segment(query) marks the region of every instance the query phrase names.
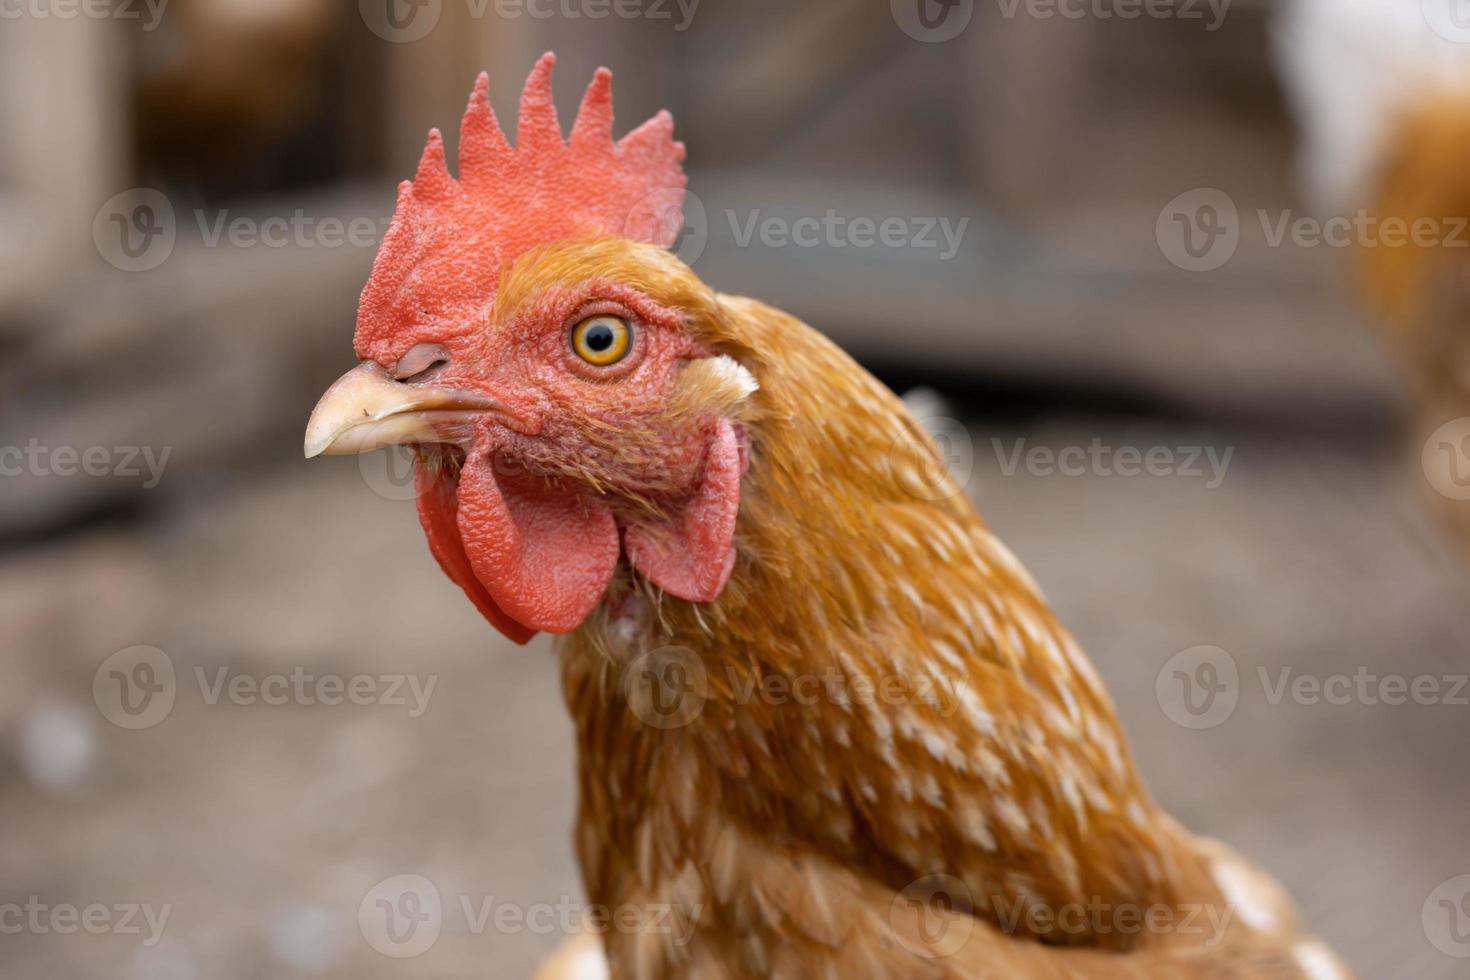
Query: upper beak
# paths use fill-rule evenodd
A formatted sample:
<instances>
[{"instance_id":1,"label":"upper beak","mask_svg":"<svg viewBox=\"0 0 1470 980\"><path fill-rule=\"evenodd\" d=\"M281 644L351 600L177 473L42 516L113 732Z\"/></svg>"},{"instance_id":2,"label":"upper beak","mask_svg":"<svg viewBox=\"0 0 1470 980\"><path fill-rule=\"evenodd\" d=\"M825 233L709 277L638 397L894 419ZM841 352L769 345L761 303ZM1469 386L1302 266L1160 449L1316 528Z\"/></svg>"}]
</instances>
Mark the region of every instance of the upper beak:
<instances>
[{"instance_id":1,"label":"upper beak","mask_svg":"<svg viewBox=\"0 0 1470 980\"><path fill-rule=\"evenodd\" d=\"M394 380L381 365L368 359L342 376L324 393L309 419L304 442L305 456L363 453L387 446L406 443L460 441L468 435L473 423L468 413L501 410L501 406L492 398L424 383L407 383Z\"/></svg>"}]
</instances>

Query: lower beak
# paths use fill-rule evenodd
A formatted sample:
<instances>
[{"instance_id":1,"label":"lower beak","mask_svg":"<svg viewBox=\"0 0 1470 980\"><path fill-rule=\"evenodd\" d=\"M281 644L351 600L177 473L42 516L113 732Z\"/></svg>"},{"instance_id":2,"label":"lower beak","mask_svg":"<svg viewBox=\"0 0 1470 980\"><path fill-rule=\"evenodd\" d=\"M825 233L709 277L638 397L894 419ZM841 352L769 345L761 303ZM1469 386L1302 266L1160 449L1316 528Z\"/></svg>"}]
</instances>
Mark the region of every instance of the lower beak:
<instances>
[{"instance_id":1,"label":"lower beak","mask_svg":"<svg viewBox=\"0 0 1470 980\"><path fill-rule=\"evenodd\" d=\"M324 393L308 421L304 445L305 456L356 454L403 443L461 442L469 437L477 414L499 410L499 404L488 397L422 383L407 383L394 380L379 363L368 360L343 375Z\"/></svg>"}]
</instances>

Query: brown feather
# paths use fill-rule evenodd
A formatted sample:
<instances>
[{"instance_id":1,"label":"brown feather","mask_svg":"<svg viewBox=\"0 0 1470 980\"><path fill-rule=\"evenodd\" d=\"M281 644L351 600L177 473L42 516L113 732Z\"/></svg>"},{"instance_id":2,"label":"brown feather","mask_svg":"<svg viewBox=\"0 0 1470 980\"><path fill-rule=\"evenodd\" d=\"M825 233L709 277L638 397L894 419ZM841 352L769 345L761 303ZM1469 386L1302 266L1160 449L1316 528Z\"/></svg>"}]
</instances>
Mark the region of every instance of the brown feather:
<instances>
[{"instance_id":1,"label":"brown feather","mask_svg":"<svg viewBox=\"0 0 1470 980\"><path fill-rule=\"evenodd\" d=\"M1224 865L1254 887L1258 875L1220 847L1192 837L1158 809L1141 783L1111 705L1086 657L1052 615L1036 587L939 466L936 449L898 399L826 339L797 320L750 300L713 294L666 252L625 243L601 243L592 266L596 276L631 277L658 302L688 312L688 330L753 373L760 387L738 411L752 442L737 531L736 569L719 599L700 606L662 595L626 569L583 627L563 642L565 695L578 729L580 806L576 843L593 903L670 905L695 927L686 944L613 927L604 934L613 977L717 976L961 977L1306 977L1296 957L1306 948L1288 907L1270 888L1227 897L1217 880ZM1210 909L1219 927L1206 936L1178 929L1126 932L1103 920L1060 929L1012 911L1072 907ZM904 889L931 875L951 876L951 919L967 938L951 950L904 926ZM672 726L657 719L660 676L684 678ZM553 251L527 260L526 279L552 279L562 262Z\"/></svg>"}]
</instances>

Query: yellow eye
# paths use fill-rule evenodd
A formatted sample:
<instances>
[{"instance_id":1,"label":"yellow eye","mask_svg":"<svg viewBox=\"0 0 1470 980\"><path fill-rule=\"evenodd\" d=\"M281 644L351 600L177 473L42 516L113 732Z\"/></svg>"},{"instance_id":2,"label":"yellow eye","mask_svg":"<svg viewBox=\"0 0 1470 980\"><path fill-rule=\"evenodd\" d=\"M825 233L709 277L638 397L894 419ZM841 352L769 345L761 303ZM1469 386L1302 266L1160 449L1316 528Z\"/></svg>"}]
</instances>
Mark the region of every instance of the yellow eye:
<instances>
[{"instance_id":1,"label":"yellow eye","mask_svg":"<svg viewBox=\"0 0 1470 980\"><path fill-rule=\"evenodd\" d=\"M571 345L574 352L587 363L597 367L611 366L625 357L632 346L633 332L631 325L621 318L606 314L589 317L576 324L571 334Z\"/></svg>"}]
</instances>

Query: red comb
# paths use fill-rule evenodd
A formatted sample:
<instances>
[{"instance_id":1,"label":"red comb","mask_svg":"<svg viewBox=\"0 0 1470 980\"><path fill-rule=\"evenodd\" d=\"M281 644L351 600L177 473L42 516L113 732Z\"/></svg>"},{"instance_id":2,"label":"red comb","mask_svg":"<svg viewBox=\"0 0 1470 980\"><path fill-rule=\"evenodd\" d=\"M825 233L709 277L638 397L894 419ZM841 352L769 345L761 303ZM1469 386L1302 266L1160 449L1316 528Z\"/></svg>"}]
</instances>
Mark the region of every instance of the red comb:
<instances>
[{"instance_id":1,"label":"red comb","mask_svg":"<svg viewBox=\"0 0 1470 980\"><path fill-rule=\"evenodd\" d=\"M616 236L663 246L672 245L682 225L684 145L672 139L672 117L663 110L616 143L612 138L611 73L598 68L584 97L569 139L564 142L552 97L553 54L548 52L535 65L522 92L516 146L509 146L488 100L488 75L480 73L461 124L458 181L448 171L442 134L432 129L414 180L400 185L396 211L361 296L355 342L359 357L389 362L412 344L464 332L478 325L492 302L502 272L518 257L536 246L564 239Z\"/></svg>"}]
</instances>

